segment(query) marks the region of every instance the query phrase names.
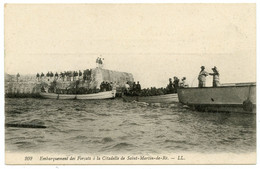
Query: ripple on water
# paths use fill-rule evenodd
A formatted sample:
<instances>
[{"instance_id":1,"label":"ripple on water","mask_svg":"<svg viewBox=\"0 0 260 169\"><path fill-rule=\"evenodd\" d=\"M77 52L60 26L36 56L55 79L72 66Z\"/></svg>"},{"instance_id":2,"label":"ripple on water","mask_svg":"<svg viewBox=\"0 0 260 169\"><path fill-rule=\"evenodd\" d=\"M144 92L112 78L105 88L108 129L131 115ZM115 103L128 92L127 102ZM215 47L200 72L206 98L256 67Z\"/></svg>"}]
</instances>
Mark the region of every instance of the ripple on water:
<instances>
[{"instance_id":1,"label":"ripple on water","mask_svg":"<svg viewBox=\"0 0 260 169\"><path fill-rule=\"evenodd\" d=\"M118 143L114 145L110 146L111 147L107 149L111 151L116 151L116 152L120 151L124 152L130 150L135 147L137 147L132 144L125 142L121 142L119 143Z\"/></svg>"},{"instance_id":2,"label":"ripple on water","mask_svg":"<svg viewBox=\"0 0 260 169\"><path fill-rule=\"evenodd\" d=\"M5 127L5 143L7 151L17 151L30 152L36 150L50 152L76 152L83 153L90 152L103 154L103 152L111 153L124 152L130 153L153 152L159 153L168 152L183 152L187 151L206 152L251 152L256 150L256 116L251 114L236 114L206 113L194 111L178 106L168 108L167 106L160 107L146 106L141 106L135 103L126 103L119 99L100 101L80 101L37 99L5 99L5 123L19 123L37 125L44 125L49 128L39 130L37 129L25 129L10 127Z\"/></svg>"},{"instance_id":3,"label":"ripple on water","mask_svg":"<svg viewBox=\"0 0 260 169\"><path fill-rule=\"evenodd\" d=\"M103 143L107 143L115 141L110 137L106 137L104 138L103 138L101 142Z\"/></svg>"}]
</instances>

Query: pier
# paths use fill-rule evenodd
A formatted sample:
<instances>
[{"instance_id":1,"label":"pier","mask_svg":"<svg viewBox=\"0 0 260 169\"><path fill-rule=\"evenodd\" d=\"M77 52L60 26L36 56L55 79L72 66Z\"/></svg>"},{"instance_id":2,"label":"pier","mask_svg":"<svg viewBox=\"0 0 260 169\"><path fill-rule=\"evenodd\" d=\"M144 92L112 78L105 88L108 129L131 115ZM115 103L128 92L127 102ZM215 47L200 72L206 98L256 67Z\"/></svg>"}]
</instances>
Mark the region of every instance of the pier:
<instances>
[{"instance_id":1,"label":"pier","mask_svg":"<svg viewBox=\"0 0 260 169\"><path fill-rule=\"evenodd\" d=\"M21 75L18 77L14 75L5 74L5 93L6 97L37 97L41 91L41 86L48 87L52 84L51 83L55 81L58 88L61 89L65 89L75 85L77 83L78 87L83 87L89 89L93 89L97 88L98 89L103 81L116 83L118 88L123 87L127 81L133 82L134 80L133 76L131 73L115 71L106 69L98 68L88 69L89 74L84 79L83 76L78 76L74 77L74 76L63 77L59 76L47 77L46 76L40 77L36 77L36 75Z\"/></svg>"}]
</instances>

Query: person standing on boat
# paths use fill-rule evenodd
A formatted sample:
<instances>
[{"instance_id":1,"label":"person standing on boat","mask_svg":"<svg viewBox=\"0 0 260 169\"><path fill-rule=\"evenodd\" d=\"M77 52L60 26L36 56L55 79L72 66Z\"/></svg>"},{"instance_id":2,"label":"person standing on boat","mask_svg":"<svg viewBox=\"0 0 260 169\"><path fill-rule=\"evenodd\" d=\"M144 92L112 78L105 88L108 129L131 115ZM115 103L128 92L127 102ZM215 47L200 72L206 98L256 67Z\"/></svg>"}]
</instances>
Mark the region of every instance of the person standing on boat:
<instances>
[{"instance_id":1,"label":"person standing on boat","mask_svg":"<svg viewBox=\"0 0 260 169\"><path fill-rule=\"evenodd\" d=\"M219 77L220 74L219 73L216 66L215 65L213 69L212 67L213 73L210 73L208 74L213 76L213 87L217 87L220 86Z\"/></svg>"},{"instance_id":2,"label":"person standing on boat","mask_svg":"<svg viewBox=\"0 0 260 169\"><path fill-rule=\"evenodd\" d=\"M181 84L180 82L180 87L186 88L190 86L186 83L186 77L183 77L182 80Z\"/></svg>"},{"instance_id":3,"label":"person standing on boat","mask_svg":"<svg viewBox=\"0 0 260 169\"><path fill-rule=\"evenodd\" d=\"M171 93L173 92L173 83L171 78L169 78L169 83L167 87L167 88L170 94Z\"/></svg>"},{"instance_id":4,"label":"person standing on boat","mask_svg":"<svg viewBox=\"0 0 260 169\"><path fill-rule=\"evenodd\" d=\"M173 85L174 87L174 93L177 93L177 88L179 88L179 78L175 76L174 77Z\"/></svg>"},{"instance_id":5,"label":"person standing on boat","mask_svg":"<svg viewBox=\"0 0 260 169\"><path fill-rule=\"evenodd\" d=\"M112 84L112 90L116 90L118 88L116 87L120 87L119 86L116 81L113 83Z\"/></svg>"},{"instance_id":6,"label":"person standing on boat","mask_svg":"<svg viewBox=\"0 0 260 169\"><path fill-rule=\"evenodd\" d=\"M208 76L208 72L205 71L205 67L203 66L201 66L201 70L198 77L199 84L198 87L205 87L206 85L206 76Z\"/></svg>"}]
</instances>

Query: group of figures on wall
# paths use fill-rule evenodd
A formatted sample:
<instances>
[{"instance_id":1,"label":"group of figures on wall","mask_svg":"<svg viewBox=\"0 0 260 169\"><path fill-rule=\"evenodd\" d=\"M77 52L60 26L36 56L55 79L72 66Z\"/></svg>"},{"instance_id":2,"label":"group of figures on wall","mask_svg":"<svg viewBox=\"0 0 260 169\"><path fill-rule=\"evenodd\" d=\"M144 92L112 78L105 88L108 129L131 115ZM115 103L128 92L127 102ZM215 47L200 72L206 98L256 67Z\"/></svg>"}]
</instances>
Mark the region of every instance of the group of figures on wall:
<instances>
[{"instance_id":1,"label":"group of figures on wall","mask_svg":"<svg viewBox=\"0 0 260 169\"><path fill-rule=\"evenodd\" d=\"M82 72L81 70L77 71L68 71L60 72L60 74L59 75L56 71L55 75L53 72L49 72L45 74L42 72L41 74L37 73L36 76L37 80L40 81L45 80L49 81L56 80L69 81L73 81L77 80L82 79L85 81L87 80L91 80L91 74L92 70L91 69L87 69Z\"/></svg>"}]
</instances>

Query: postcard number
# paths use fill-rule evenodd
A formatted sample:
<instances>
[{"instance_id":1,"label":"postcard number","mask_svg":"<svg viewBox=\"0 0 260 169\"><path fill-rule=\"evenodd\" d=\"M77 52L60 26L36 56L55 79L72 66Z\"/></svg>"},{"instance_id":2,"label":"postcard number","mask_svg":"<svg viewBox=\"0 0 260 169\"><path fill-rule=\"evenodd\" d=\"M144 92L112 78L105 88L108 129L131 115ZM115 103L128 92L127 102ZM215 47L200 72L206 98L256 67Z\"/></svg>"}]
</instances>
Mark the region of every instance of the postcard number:
<instances>
[{"instance_id":1,"label":"postcard number","mask_svg":"<svg viewBox=\"0 0 260 169\"><path fill-rule=\"evenodd\" d=\"M25 156L25 161L30 161L34 158L32 156Z\"/></svg>"}]
</instances>

